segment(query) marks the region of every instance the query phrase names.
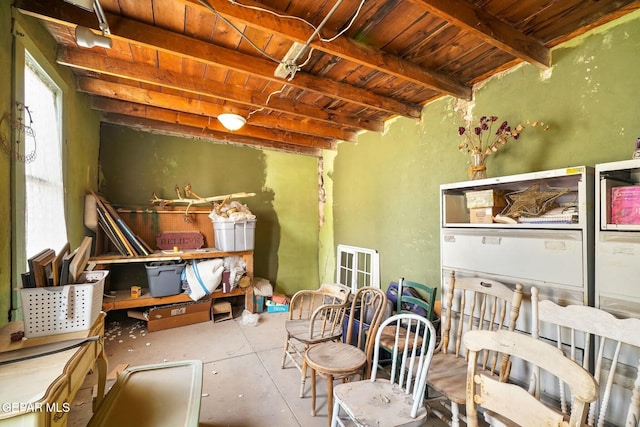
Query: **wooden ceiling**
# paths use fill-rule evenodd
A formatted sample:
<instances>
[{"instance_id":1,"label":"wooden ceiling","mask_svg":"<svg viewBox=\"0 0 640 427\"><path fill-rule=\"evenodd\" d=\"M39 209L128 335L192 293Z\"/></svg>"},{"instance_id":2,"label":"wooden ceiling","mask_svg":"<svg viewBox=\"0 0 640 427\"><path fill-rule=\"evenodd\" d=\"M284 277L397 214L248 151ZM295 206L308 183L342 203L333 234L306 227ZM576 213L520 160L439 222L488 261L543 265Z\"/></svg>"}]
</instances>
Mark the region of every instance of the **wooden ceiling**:
<instances>
[{"instance_id":1,"label":"wooden ceiling","mask_svg":"<svg viewBox=\"0 0 640 427\"><path fill-rule=\"evenodd\" d=\"M361 131L383 132L386 121L399 115L418 120L425 104L444 95L470 100L473 84L524 61L543 68L551 65L550 48L640 7L639 0L263 0L99 0L110 28L111 49L78 47L74 37L76 25L88 27L100 34L97 15L61 0L14 0L14 6L22 13L39 18L58 44L57 63L72 68L77 78L77 90L91 94L93 108L102 111L103 122L160 132L317 156L324 149L335 149L337 141L355 141ZM276 69L295 43L304 46L309 41L308 47L294 64L295 73L284 78L275 75ZM234 112L247 118L247 125L236 131L227 131L215 118L223 112Z\"/></svg>"}]
</instances>

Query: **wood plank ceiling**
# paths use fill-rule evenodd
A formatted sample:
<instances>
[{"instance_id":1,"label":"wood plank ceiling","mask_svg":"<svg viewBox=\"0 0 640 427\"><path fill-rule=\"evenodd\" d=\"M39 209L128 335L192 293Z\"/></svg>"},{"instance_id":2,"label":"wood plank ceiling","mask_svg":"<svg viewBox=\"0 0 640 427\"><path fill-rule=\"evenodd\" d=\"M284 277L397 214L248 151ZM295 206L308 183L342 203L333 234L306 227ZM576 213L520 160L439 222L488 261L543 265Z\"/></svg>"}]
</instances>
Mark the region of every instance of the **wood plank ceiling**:
<instances>
[{"instance_id":1,"label":"wood plank ceiling","mask_svg":"<svg viewBox=\"0 0 640 427\"><path fill-rule=\"evenodd\" d=\"M103 122L158 132L318 156L322 149L335 149L337 141L355 141L361 131L383 132L386 121L398 116L419 119L423 105L444 95L470 100L472 84L524 61L543 68L551 66L550 48L597 26L640 8L640 1L622 0L245 0L100 0L111 33L112 49L79 47L74 36L77 25L87 27L100 34L97 15L62 0L15 0L14 5L21 13L39 18L58 44L57 63L72 68L77 78L77 90L92 94L92 107L102 112ZM293 66L294 72L283 78L273 74L294 44L308 45ZM246 126L230 132L215 117L230 111L247 118Z\"/></svg>"}]
</instances>

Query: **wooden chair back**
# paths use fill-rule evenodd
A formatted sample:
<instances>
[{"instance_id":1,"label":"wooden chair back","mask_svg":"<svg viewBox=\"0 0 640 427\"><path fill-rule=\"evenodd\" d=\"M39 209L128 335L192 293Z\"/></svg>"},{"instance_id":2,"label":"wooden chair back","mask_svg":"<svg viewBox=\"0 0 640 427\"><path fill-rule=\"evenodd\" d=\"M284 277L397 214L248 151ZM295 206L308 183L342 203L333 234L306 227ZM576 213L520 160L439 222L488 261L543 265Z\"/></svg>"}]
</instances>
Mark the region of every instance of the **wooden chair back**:
<instances>
[{"instance_id":1,"label":"wooden chair back","mask_svg":"<svg viewBox=\"0 0 640 427\"><path fill-rule=\"evenodd\" d=\"M599 385L599 399L590 405L587 421L588 426L603 426L609 424L621 424L626 417L625 426L636 426L640 420L640 367L638 360L640 353L640 319L634 318L623 319L597 308L578 305L561 306L549 300L539 300L539 291L532 287L532 336L541 337L554 343L560 351L589 371L593 373ZM534 371L532 381L536 397L540 398L544 394L550 394L560 398L560 410L566 414L570 412L570 397L561 383L545 381L544 373ZM625 396L625 401L613 401L614 393L616 398ZM613 420L607 418L615 415L619 419ZM617 393L614 392L614 386L618 388Z\"/></svg>"},{"instance_id":2,"label":"wooden chair back","mask_svg":"<svg viewBox=\"0 0 640 427\"><path fill-rule=\"evenodd\" d=\"M423 317L412 313L401 313L390 317L382 322L376 334L372 364L371 381L376 382L380 352L380 339L384 328L389 325L395 325L396 334L394 344L392 348L392 366L390 372L390 381L397 384L399 388L412 398L410 417L415 417L419 408L423 403L426 386L427 373L429 368L435 347L436 339L436 330L430 321ZM399 333L404 329L406 333Z\"/></svg>"},{"instance_id":3,"label":"wooden chair back","mask_svg":"<svg viewBox=\"0 0 640 427\"><path fill-rule=\"evenodd\" d=\"M349 306L349 297L351 293L351 289L345 285L337 284L323 284L316 290L302 290L295 293L291 300L289 310L289 320L308 320L308 334L307 338L311 341L325 337L333 337L342 333L342 327L345 314Z\"/></svg>"},{"instance_id":4,"label":"wooden chair back","mask_svg":"<svg viewBox=\"0 0 640 427\"><path fill-rule=\"evenodd\" d=\"M343 332L344 342L355 346L364 351L367 358L366 376L368 377L371 371L371 364L375 335L382 320L386 309L387 303L386 293L379 288L367 287L362 287L357 290L353 298L346 325L346 333Z\"/></svg>"},{"instance_id":5,"label":"wooden chair back","mask_svg":"<svg viewBox=\"0 0 640 427\"><path fill-rule=\"evenodd\" d=\"M522 285L518 284L512 289L501 282L477 277L456 277L454 272L451 272L450 279L443 302L443 307L441 324L442 332L441 342L436 352L441 352L445 354L453 354L458 357L466 357L466 353L462 353L463 347L463 336L465 332L473 330L487 330L494 331L504 329L514 331L523 298ZM502 379L508 378L510 366L508 362L508 355L501 356L499 352L488 352L484 353L481 362L483 368L493 373L499 372Z\"/></svg>"},{"instance_id":6,"label":"wooden chair back","mask_svg":"<svg viewBox=\"0 0 640 427\"><path fill-rule=\"evenodd\" d=\"M469 353L468 366L466 407L467 423L469 427L478 427L478 406L491 413L491 417L498 415L524 427L555 426L583 426L587 413L588 404L597 398L597 384L594 377L585 369L566 356L557 348L533 337L521 333L505 330L493 331L475 330L465 333L463 341ZM498 381L483 374L478 375L479 359L484 351L502 352L512 357L521 359L557 377L568 386L573 397L572 405L573 409L570 419L566 422L565 415L547 406L523 388L516 384Z\"/></svg>"}]
</instances>

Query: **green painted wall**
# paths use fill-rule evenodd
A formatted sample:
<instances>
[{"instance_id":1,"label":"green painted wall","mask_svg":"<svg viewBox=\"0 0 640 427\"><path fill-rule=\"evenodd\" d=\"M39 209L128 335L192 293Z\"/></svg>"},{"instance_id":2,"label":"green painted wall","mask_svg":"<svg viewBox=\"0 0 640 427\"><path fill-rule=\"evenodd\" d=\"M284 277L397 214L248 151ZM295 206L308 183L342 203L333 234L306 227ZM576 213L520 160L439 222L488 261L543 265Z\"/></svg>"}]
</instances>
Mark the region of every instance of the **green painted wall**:
<instances>
[{"instance_id":1,"label":"green painted wall","mask_svg":"<svg viewBox=\"0 0 640 427\"><path fill-rule=\"evenodd\" d=\"M517 142L511 141L487 160L488 176L492 177L579 165L588 165L631 158L636 137L640 135L640 84L636 75L640 65L640 12L636 12L551 51L553 67L545 71L529 65L523 65L490 79L474 89L473 102L463 103L447 97L425 106L421 123L401 118L390 124L385 135L367 133L362 135L357 144L341 143L332 165L333 199L333 236L321 235L321 247L340 243L377 249L380 253L382 287L401 276L434 285L440 284L439 259L439 184L467 180L467 156L457 151L460 138L457 133L458 126L465 124L462 117L464 111L471 111L475 120L484 115L495 115L514 124L528 120L542 120L551 126L546 132L536 128L526 128ZM326 269L321 272L321 280L332 280L334 269Z\"/></svg>"},{"instance_id":2,"label":"green painted wall","mask_svg":"<svg viewBox=\"0 0 640 427\"><path fill-rule=\"evenodd\" d=\"M181 138L144 132L111 125L103 125L101 132L100 168L101 176L100 190L110 202L117 204L150 206L149 200L153 192L164 198L174 198L176 185L181 188L190 183L193 191L203 197L239 192L256 192L256 197L240 199L257 217L255 240L254 269L256 276L268 278L278 292L290 294L301 288L314 288L318 286L318 245L317 162L316 158L214 143L202 140Z\"/></svg>"},{"instance_id":3,"label":"green painted wall","mask_svg":"<svg viewBox=\"0 0 640 427\"><path fill-rule=\"evenodd\" d=\"M24 30L34 47L26 39L27 48L32 50L47 72L52 72L62 79L64 98L63 108L64 114L62 130L64 143L63 150L66 221L69 241L72 247L77 247L88 230L84 226L84 196L89 188L96 189L98 173L97 165L99 140L99 115L89 108L89 99L86 95L75 91L75 79L69 69L58 66L55 62L56 47L53 40L37 20L16 13L14 17ZM0 242L0 326L7 321L10 304L11 289L18 286L12 280L11 261L12 227L10 211L11 204L10 181L10 163L7 155L3 151L0 155ZM11 85L13 68L12 45L12 10L9 2L0 2L0 76L0 116L11 111ZM4 137L7 130L3 127L0 131Z\"/></svg>"},{"instance_id":4,"label":"green painted wall","mask_svg":"<svg viewBox=\"0 0 640 427\"><path fill-rule=\"evenodd\" d=\"M0 152L0 274L0 326L7 322L11 299L11 235L10 172L10 161L6 154ZM11 76L11 23L10 7L8 2L0 2L0 75ZM11 110L11 78L0 78L0 116ZM0 127L1 137L6 138L6 127Z\"/></svg>"},{"instance_id":5,"label":"green painted wall","mask_svg":"<svg viewBox=\"0 0 640 427\"><path fill-rule=\"evenodd\" d=\"M279 242L276 253L270 252L277 263L277 281L270 279L276 286L277 291L290 295L301 289L314 289L319 286L318 243L318 159L314 157L307 157L268 151L264 153L266 169L266 186L264 191L273 195L273 207L276 214L274 224L269 228L272 232L270 242ZM256 275L261 276L261 270L256 267ZM256 257L263 257L264 253L256 252Z\"/></svg>"}]
</instances>

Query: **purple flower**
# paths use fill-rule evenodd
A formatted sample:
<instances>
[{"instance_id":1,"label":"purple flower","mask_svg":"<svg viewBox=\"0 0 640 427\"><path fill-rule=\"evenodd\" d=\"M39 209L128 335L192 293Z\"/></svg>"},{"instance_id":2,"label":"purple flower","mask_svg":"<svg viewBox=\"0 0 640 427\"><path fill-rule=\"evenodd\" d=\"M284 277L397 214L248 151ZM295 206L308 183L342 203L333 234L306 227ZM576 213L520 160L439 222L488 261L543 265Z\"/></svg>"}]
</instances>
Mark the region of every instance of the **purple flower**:
<instances>
[{"instance_id":1,"label":"purple flower","mask_svg":"<svg viewBox=\"0 0 640 427\"><path fill-rule=\"evenodd\" d=\"M495 132L493 130L493 123L498 121L498 116L481 116L475 127L471 124L467 127L462 126L458 127L458 133L460 136L465 135L464 142L459 144L458 149L463 152L488 155L494 152L498 151L499 146L507 144L508 140L511 138L518 140L521 132L524 127L520 124L512 128L506 120L502 122ZM537 122L532 125L536 126Z\"/></svg>"}]
</instances>

